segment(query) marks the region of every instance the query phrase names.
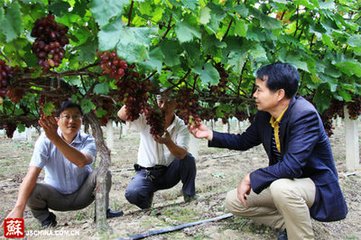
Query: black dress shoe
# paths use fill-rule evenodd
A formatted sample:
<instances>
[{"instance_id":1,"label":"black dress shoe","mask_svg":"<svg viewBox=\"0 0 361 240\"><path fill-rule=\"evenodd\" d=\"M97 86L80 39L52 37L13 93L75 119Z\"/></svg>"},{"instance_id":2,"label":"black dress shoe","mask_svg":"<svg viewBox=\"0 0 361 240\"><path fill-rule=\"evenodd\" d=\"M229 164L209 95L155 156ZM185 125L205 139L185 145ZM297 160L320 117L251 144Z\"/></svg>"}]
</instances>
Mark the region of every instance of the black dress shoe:
<instances>
[{"instance_id":1,"label":"black dress shoe","mask_svg":"<svg viewBox=\"0 0 361 240\"><path fill-rule=\"evenodd\" d=\"M42 224L42 228L46 228L55 227L57 225L56 216L56 215L51 212L50 212L48 217L43 221L42 220L41 226Z\"/></svg>"},{"instance_id":2,"label":"black dress shoe","mask_svg":"<svg viewBox=\"0 0 361 240\"><path fill-rule=\"evenodd\" d=\"M117 217L123 216L124 214L122 210L118 211L113 211L109 208L108 210L107 208L106 217L107 219Z\"/></svg>"},{"instance_id":3,"label":"black dress shoe","mask_svg":"<svg viewBox=\"0 0 361 240\"><path fill-rule=\"evenodd\" d=\"M277 240L288 240L287 233L286 229L283 230L278 233L278 235Z\"/></svg>"}]
</instances>

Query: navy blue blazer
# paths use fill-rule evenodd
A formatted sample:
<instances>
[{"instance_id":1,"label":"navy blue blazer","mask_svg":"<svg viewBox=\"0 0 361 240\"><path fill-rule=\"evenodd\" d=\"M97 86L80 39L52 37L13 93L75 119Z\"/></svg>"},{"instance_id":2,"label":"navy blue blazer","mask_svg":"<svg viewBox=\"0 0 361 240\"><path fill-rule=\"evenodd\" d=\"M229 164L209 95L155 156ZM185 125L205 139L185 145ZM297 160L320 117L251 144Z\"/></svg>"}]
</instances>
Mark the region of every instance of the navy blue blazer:
<instances>
[{"instance_id":1,"label":"navy blue blazer","mask_svg":"<svg viewBox=\"0 0 361 240\"><path fill-rule=\"evenodd\" d=\"M234 134L222 133L214 131L212 141L209 141L208 146L225 148L244 151L262 143L265 150L269 158L269 166L267 167L258 169L250 173L251 186L253 191L258 194L270 185L273 181L283 178L310 178L314 181L316 188L316 195L314 204L310 209L310 213L313 218L320 221L334 221L346 218L348 210L338 180L338 176L328 136L326 135L323 124L317 111L314 106L302 97L296 97L291 100L290 104L283 117L280 124L280 139L282 160L276 163L271 163L271 147L272 133L273 129L269 122L271 116L269 113L260 111L257 113L253 122L243 134Z\"/></svg>"}]
</instances>

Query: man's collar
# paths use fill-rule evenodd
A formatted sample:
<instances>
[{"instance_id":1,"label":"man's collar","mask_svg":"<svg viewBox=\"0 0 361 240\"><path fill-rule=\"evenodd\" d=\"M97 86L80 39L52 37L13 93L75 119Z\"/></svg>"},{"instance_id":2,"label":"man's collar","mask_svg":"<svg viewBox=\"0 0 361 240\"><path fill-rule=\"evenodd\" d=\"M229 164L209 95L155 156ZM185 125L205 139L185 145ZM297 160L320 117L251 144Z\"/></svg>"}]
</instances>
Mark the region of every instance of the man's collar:
<instances>
[{"instance_id":1,"label":"man's collar","mask_svg":"<svg viewBox=\"0 0 361 240\"><path fill-rule=\"evenodd\" d=\"M281 121L284 115L288 108L288 105L281 113L277 118L276 120L273 116L271 116L270 121L269 121L272 127L274 128L276 124L278 125Z\"/></svg>"}]
</instances>

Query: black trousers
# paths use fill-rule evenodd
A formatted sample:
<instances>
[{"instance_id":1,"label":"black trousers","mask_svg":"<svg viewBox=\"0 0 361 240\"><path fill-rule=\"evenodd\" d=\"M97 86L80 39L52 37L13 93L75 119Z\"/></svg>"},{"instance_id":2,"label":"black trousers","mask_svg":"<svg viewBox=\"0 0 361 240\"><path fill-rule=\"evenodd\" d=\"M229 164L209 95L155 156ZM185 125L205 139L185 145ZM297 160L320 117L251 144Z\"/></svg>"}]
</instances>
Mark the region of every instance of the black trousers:
<instances>
[{"instance_id":1,"label":"black trousers","mask_svg":"<svg viewBox=\"0 0 361 240\"><path fill-rule=\"evenodd\" d=\"M194 157L189 153L185 158L180 160L176 159L167 167L163 169L155 169L153 175L152 172L154 170L149 170L142 168L137 168L136 175L132 179L128 185L125 192L125 196L127 200L131 203L136 205L142 209L146 209L151 207L154 193L159 190L172 188L181 181L183 185L182 189L183 195L194 196L195 194L195 188L196 166Z\"/></svg>"}]
</instances>

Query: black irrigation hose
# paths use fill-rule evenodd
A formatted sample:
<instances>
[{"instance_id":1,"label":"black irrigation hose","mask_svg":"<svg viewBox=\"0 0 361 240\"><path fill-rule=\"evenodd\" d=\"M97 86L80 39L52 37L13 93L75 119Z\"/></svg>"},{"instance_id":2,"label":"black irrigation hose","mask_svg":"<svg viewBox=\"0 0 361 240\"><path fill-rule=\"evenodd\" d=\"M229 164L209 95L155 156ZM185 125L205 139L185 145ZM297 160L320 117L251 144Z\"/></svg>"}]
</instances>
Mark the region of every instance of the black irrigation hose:
<instances>
[{"instance_id":1,"label":"black irrigation hose","mask_svg":"<svg viewBox=\"0 0 361 240\"><path fill-rule=\"evenodd\" d=\"M162 234L175 231L180 230L184 228L195 226L197 225L215 221L221 220L232 217L234 215L230 213L216 217L207 219L194 222L186 223L174 226L156 230L151 230L146 232L133 235L128 237L123 238L119 238L116 240L134 240L141 239L155 235Z\"/></svg>"}]
</instances>

